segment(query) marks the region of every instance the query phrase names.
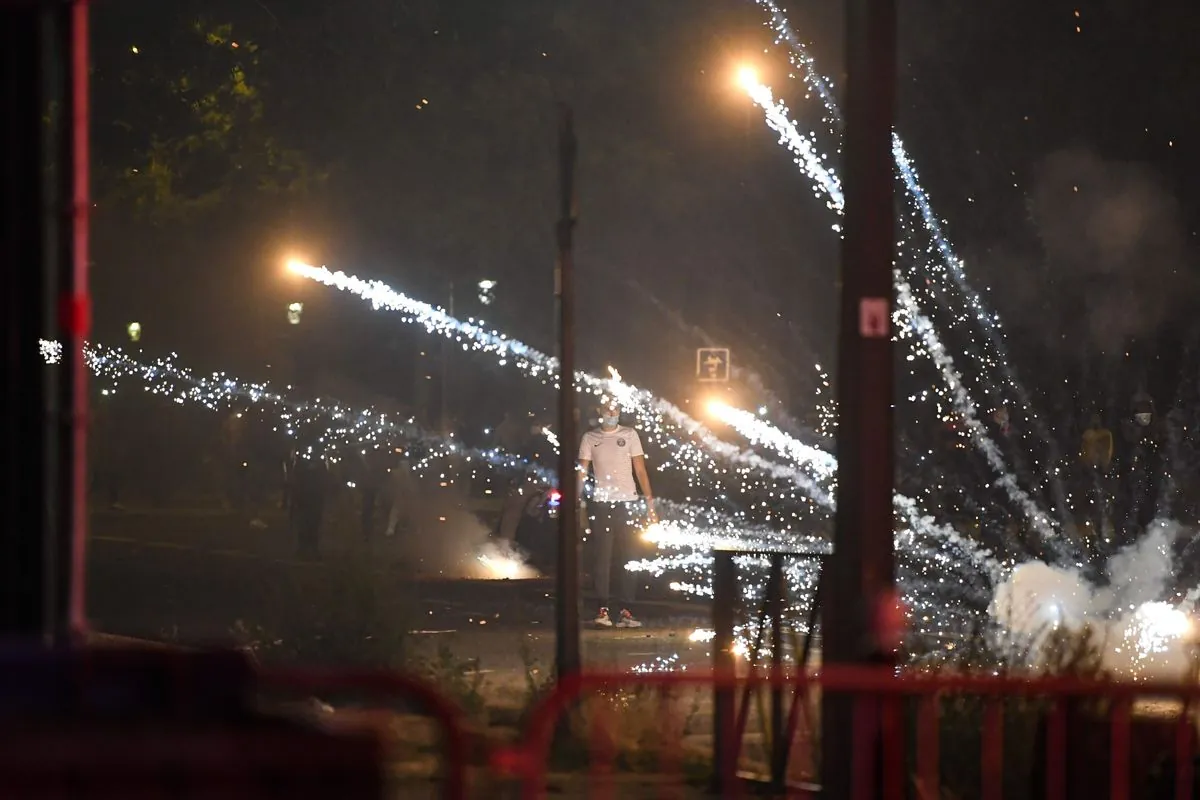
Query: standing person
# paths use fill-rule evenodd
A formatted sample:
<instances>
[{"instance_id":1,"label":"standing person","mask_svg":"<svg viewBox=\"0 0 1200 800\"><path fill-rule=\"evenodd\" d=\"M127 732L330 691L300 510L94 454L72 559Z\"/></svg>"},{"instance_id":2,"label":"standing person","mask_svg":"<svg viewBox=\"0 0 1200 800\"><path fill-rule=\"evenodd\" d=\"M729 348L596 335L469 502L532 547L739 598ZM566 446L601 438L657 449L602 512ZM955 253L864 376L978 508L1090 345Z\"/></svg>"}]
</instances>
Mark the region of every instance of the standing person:
<instances>
[{"instance_id":1,"label":"standing person","mask_svg":"<svg viewBox=\"0 0 1200 800\"><path fill-rule=\"evenodd\" d=\"M364 542L371 540L374 527L375 514L380 494L384 490L390 473L389 462L393 455L387 450L376 448L360 455L355 465L359 473L358 480L361 501L360 516L360 530Z\"/></svg>"},{"instance_id":2,"label":"standing person","mask_svg":"<svg viewBox=\"0 0 1200 800\"><path fill-rule=\"evenodd\" d=\"M601 606L595 621L596 626L634 628L642 626L629 609L635 596L636 576L623 568L633 552L638 484L645 499L648 522L656 520L650 483L645 464L645 455L637 430L620 424L620 409L615 403L606 401L599 407L600 427L586 432L581 440L578 458L578 496L583 497L583 485L591 468L594 476L594 492L589 508L590 528L593 540L594 582ZM610 603L618 600L620 610L616 621L610 615ZM618 573L616 593L612 591L612 573L615 568Z\"/></svg>"},{"instance_id":3,"label":"standing person","mask_svg":"<svg viewBox=\"0 0 1200 800\"><path fill-rule=\"evenodd\" d=\"M412 462L408 453L401 452L388 471L386 490L389 507L388 519L385 535L390 537L395 535L398 526L409 529L414 523L414 513L418 492L413 473Z\"/></svg>"},{"instance_id":4,"label":"standing person","mask_svg":"<svg viewBox=\"0 0 1200 800\"><path fill-rule=\"evenodd\" d=\"M325 510L329 479L327 463L322 457L305 457L297 453L293 458L290 489L289 523L296 540L298 556L302 559L319 559L321 529Z\"/></svg>"},{"instance_id":5,"label":"standing person","mask_svg":"<svg viewBox=\"0 0 1200 800\"><path fill-rule=\"evenodd\" d=\"M522 425L518 423L509 411L505 411L501 423L493 430L493 445L508 453L516 454L521 448L523 433Z\"/></svg>"}]
</instances>

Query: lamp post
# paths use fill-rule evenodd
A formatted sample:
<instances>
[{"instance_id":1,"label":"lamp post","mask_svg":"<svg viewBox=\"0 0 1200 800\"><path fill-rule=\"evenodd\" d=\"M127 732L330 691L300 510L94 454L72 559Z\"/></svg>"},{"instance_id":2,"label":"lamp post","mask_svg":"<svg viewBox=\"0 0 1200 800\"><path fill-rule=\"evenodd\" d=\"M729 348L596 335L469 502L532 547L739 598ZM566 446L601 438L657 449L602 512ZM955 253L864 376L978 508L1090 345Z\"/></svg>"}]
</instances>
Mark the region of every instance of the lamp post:
<instances>
[{"instance_id":1,"label":"lamp post","mask_svg":"<svg viewBox=\"0 0 1200 800\"><path fill-rule=\"evenodd\" d=\"M559 352L559 382L558 411L560 440L558 474L562 505L559 517L559 535L556 584L556 669L559 680L581 671L580 615L580 549L578 511L579 501L576 471L577 422L576 411L574 326L573 233L577 218L574 180L577 144L571 108L564 104L560 109L558 145L560 180L559 208L560 216L556 227L558 252L555 268L555 289L558 302Z\"/></svg>"},{"instance_id":2,"label":"lamp post","mask_svg":"<svg viewBox=\"0 0 1200 800\"><path fill-rule=\"evenodd\" d=\"M449 385L448 381L449 365L449 355L453 341L447 339L442 342L440 365L440 387L439 408L440 424L443 433L450 434L450 422L448 410L448 403ZM487 306L492 304L495 300L495 290L498 284L495 280L485 279L476 282L477 298L481 305ZM448 304L446 312L452 318L455 314L456 286L451 280L448 285Z\"/></svg>"}]
</instances>

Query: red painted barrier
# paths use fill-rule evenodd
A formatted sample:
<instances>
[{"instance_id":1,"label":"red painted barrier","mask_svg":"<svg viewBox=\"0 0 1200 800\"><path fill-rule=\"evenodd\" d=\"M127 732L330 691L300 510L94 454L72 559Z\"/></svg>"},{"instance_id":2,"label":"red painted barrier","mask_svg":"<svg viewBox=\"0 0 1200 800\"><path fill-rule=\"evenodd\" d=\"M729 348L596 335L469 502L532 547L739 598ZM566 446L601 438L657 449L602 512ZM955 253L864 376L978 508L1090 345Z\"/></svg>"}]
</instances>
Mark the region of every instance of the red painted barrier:
<instances>
[{"instance_id":1,"label":"red painted barrier","mask_svg":"<svg viewBox=\"0 0 1200 800\"><path fill-rule=\"evenodd\" d=\"M773 796L815 796L820 737L819 699L838 693L854 704L854 747L843 756L854 765L853 800L956 797L1105 798L1124 800L1194 797L1195 709L1200 705L1200 685L1123 684L1066 678L1025 680L954 675L897 674L889 669L838 667L811 674L731 676L699 672L644 673L586 673L564 679L531 709L520 737L490 754L491 777L478 788L494 794L496 781L516 781L523 799L547 797L551 782L571 784L565 772L584 779L569 796L638 798L699 796L714 780L722 797L746 796L750 787L740 772L743 744L737 741L737 714L724 715L715 735L734 746L719 748L726 757L714 765L711 744L699 754L686 727L686 695L749 695L773 689L806 700L783 744L786 759L811 785L773 786ZM69 763L74 775L101 775L114 781L161 780L161 774L204 775L206 785L227 786L226 797L249 775L264 774L281 781L310 772L347 789L361 776L380 775L387 748L366 746L373 733L357 719L325 746L314 738L301 766L287 759L295 744L266 729L222 731L219 718L208 719L197 669L237 666L229 659L201 661L181 655L98 649L86 655L79 676L95 675L102 685L124 659L143 664L148 703L168 692L179 701L172 717L181 736L156 740L141 729L112 727L107 740L91 730L7 737L1 774L19 780L57 780L56 764ZM466 800L472 741L459 708L424 681L384 671L263 670L244 673L261 696L330 697L352 693L390 706L399 703L438 722L444 765L439 788L448 800ZM79 707L103 709L110 694L80 686ZM780 743L767 740L761 749L772 759L780 753Z\"/></svg>"},{"instance_id":2,"label":"red painted barrier","mask_svg":"<svg viewBox=\"0 0 1200 800\"><path fill-rule=\"evenodd\" d=\"M1192 798L1195 708L1200 698L1200 686L1116 683L1070 678L1020 679L959 676L898 675L887 669L847 667L804 676L725 678L703 673L585 674L565 679L534 708L520 743L496 753L492 766L521 782L523 798L546 797L552 742L571 716L585 717L589 728L582 732L587 751L590 797L614 797L620 785L614 774L613 725L618 722L610 705L590 705L584 715L574 713L591 698L617 692L650 691L662 698L658 741L653 746L658 763L653 783L659 796L681 797L689 790L680 769L682 729L670 698L683 691L779 687L808 696L818 693L850 695L855 705L854 798L941 798L948 779L957 780L961 793L964 773L970 774L970 795L988 799L1014 796L1056 798ZM723 796L741 796L747 787L736 777L737 755L715 767ZM811 760L818 732L808 719L789 746L794 760L799 746ZM1160 704L1154 714L1134 713L1135 703L1153 698ZM978 739L973 758L962 756L967 739ZM816 787L789 789L789 796L812 796ZM1030 762L1018 771L1012 763L1025 754ZM1156 780L1153 767L1158 760L1166 768ZM956 750L957 759L946 762L946 749ZM1164 713L1163 701L1176 705Z\"/></svg>"}]
</instances>

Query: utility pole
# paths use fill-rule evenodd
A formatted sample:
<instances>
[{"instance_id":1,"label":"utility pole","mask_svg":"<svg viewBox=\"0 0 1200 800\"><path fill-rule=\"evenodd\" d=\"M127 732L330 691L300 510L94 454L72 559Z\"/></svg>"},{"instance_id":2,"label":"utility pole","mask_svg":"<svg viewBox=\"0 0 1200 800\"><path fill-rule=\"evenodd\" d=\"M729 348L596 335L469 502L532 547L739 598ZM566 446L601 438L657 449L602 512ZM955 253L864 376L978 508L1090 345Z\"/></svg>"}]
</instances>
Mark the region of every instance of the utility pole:
<instances>
[{"instance_id":1,"label":"utility pole","mask_svg":"<svg viewBox=\"0 0 1200 800\"><path fill-rule=\"evenodd\" d=\"M822 605L823 664L830 666L881 662L884 655L875 639L878 608L894 591L893 464L893 362L890 313L893 304L894 178L891 143L895 92L895 0L846 0L846 66L845 145L842 163L845 202L837 390L838 412L837 451L838 462L834 552L829 560L828 601ZM854 699L849 694L823 693L823 739L822 796L852 797L855 779L875 781L863 796L874 796L879 780L855 772L856 756L875 757L874 776L880 775L879 753L855 753L855 748L876 747L879 734L877 714L873 730L854 729Z\"/></svg>"},{"instance_id":2,"label":"utility pole","mask_svg":"<svg viewBox=\"0 0 1200 800\"><path fill-rule=\"evenodd\" d=\"M448 412L448 393L449 355L453 339L445 338L442 343L440 371L440 390L439 394L440 408L439 422L442 434L447 435L451 433ZM455 313L455 305L454 301L455 289L454 281L450 281L448 291L448 303L447 312L449 316L453 317Z\"/></svg>"},{"instance_id":3,"label":"utility pole","mask_svg":"<svg viewBox=\"0 0 1200 800\"><path fill-rule=\"evenodd\" d=\"M580 546L578 526L579 497L576 467L577 426L575 388L573 245L573 232L576 221L574 179L577 145L571 108L563 104L560 109L558 144L560 179L560 216L556 226L558 250L555 271L555 291L558 305L559 373L558 413L560 446L558 474L562 502L559 513L559 542L557 566L556 619L556 670L559 679L579 672L581 668L580 637Z\"/></svg>"}]
</instances>

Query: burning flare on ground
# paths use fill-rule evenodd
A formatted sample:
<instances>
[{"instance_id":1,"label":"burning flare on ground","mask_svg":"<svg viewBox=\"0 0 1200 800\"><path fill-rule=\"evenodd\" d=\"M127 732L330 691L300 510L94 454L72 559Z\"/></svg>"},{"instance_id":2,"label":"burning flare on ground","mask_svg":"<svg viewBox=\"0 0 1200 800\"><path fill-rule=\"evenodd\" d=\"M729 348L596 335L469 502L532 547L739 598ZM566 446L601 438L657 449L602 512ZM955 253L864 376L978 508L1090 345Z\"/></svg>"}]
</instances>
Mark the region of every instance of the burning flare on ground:
<instances>
[{"instance_id":1,"label":"burning flare on ground","mask_svg":"<svg viewBox=\"0 0 1200 800\"><path fill-rule=\"evenodd\" d=\"M472 577L485 580L513 580L530 579L540 577L538 571L527 564L521 554L513 547L495 543L487 543L476 556L476 568Z\"/></svg>"}]
</instances>

